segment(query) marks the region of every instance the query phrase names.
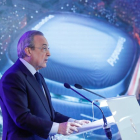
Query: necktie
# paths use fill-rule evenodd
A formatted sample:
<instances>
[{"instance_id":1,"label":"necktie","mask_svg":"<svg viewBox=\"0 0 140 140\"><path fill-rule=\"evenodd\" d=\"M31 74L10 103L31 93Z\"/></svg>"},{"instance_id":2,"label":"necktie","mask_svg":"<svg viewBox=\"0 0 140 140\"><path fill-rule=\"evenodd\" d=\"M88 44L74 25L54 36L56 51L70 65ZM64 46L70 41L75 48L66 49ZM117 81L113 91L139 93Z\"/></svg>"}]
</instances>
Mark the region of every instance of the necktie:
<instances>
[{"instance_id":1,"label":"necktie","mask_svg":"<svg viewBox=\"0 0 140 140\"><path fill-rule=\"evenodd\" d=\"M46 94L44 92L46 91L42 89L44 88L41 86L43 86L41 81L41 77L39 73L40 72L37 72L33 75L35 75L36 79L38 82L42 90L45 95L47 103L49 107L48 112L49 110L49 114L51 114L51 112L50 107L51 109L49 102L48 103L48 98Z\"/></svg>"},{"instance_id":2,"label":"necktie","mask_svg":"<svg viewBox=\"0 0 140 140\"><path fill-rule=\"evenodd\" d=\"M42 90L43 90L42 85L40 74L37 72L36 71L35 76L36 78Z\"/></svg>"}]
</instances>

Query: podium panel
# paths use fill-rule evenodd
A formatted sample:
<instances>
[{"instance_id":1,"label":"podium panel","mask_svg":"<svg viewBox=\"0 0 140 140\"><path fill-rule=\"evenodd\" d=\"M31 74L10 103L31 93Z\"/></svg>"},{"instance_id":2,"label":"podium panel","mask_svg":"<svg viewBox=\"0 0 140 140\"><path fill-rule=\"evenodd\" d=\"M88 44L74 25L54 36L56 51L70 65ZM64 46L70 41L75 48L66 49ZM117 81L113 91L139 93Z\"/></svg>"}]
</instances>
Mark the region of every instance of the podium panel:
<instances>
[{"instance_id":1,"label":"podium panel","mask_svg":"<svg viewBox=\"0 0 140 140\"><path fill-rule=\"evenodd\" d=\"M122 97L107 99L107 101L108 105L112 113L119 130L120 133L123 140L140 140L140 107L137 101L135 96L120 96Z\"/></svg>"},{"instance_id":2,"label":"podium panel","mask_svg":"<svg viewBox=\"0 0 140 140\"><path fill-rule=\"evenodd\" d=\"M112 113L112 116L106 117L107 121L110 126L112 134L112 139L110 140L140 140L140 107L137 101L135 96L122 96L120 97L112 98L105 100L100 100L97 102L104 104L105 106L107 105ZM102 119L95 121L78 128L79 132L78 133L74 133L68 136L58 135L55 136L53 140L108 140L103 129L103 124L104 124ZM102 135L97 135L96 131L100 131L100 134L104 134Z\"/></svg>"}]
</instances>

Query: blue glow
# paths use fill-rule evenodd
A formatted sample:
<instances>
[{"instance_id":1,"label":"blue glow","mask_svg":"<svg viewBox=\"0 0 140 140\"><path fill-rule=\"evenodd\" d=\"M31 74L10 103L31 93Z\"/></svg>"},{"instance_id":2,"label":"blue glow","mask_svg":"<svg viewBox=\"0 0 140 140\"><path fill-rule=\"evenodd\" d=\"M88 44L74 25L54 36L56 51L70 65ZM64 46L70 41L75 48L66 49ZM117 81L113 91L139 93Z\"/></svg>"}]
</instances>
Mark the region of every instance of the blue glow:
<instances>
[{"instance_id":1,"label":"blue glow","mask_svg":"<svg viewBox=\"0 0 140 140\"><path fill-rule=\"evenodd\" d=\"M53 25L44 27L40 30L44 30L46 31L45 34L48 38L50 44L52 59L58 63L62 63L62 64L80 68L85 68L91 70L93 69L95 64L94 63L96 59L96 63L101 63L107 60L108 56L111 52L112 48L116 43L116 40L112 37L101 31L94 28L83 25L80 25L76 23L71 23L63 22L61 23L56 21L56 23L54 23L58 26ZM104 49L105 46L108 46L109 49ZM46 30L44 29L46 29L46 27L50 29ZM97 54L102 54L102 58L100 55ZM55 37L55 42L54 40ZM59 55L62 54L64 55Z\"/></svg>"}]
</instances>

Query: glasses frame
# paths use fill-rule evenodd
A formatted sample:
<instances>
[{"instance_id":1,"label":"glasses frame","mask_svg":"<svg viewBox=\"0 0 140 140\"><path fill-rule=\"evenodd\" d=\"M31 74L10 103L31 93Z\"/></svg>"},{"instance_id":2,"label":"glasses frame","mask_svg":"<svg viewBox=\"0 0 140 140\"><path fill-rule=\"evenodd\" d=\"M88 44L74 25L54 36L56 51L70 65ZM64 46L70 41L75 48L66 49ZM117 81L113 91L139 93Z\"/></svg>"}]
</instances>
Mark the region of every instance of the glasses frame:
<instances>
[{"instance_id":1,"label":"glasses frame","mask_svg":"<svg viewBox=\"0 0 140 140\"><path fill-rule=\"evenodd\" d=\"M28 47L31 48L36 48L41 50L45 53L49 51L50 48L46 45L41 46L43 47Z\"/></svg>"}]
</instances>

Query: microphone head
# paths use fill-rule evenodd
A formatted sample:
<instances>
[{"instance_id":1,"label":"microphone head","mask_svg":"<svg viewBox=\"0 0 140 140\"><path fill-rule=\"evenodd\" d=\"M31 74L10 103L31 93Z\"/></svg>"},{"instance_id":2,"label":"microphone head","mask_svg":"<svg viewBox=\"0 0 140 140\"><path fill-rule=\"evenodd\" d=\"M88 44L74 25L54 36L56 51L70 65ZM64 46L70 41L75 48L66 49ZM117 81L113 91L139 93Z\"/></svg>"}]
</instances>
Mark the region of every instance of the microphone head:
<instances>
[{"instance_id":1,"label":"microphone head","mask_svg":"<svg viewBox=\"0 0 140 140\"><path fill-rule=\"evenodd\" d=\"M69 88L71 88L69 84L68 83L64 83L64 87Z\"/></svg>"},{"instance_id":2,"label":"microphone head","mask_svg":"<svg viewBox=\"0 0 140 140\"><path fill-rule=\"evenodd\" d=\"M82 89L82 86L78 84L75 84L74 86L79 89Z\"/></svg>"}]
</instances>

